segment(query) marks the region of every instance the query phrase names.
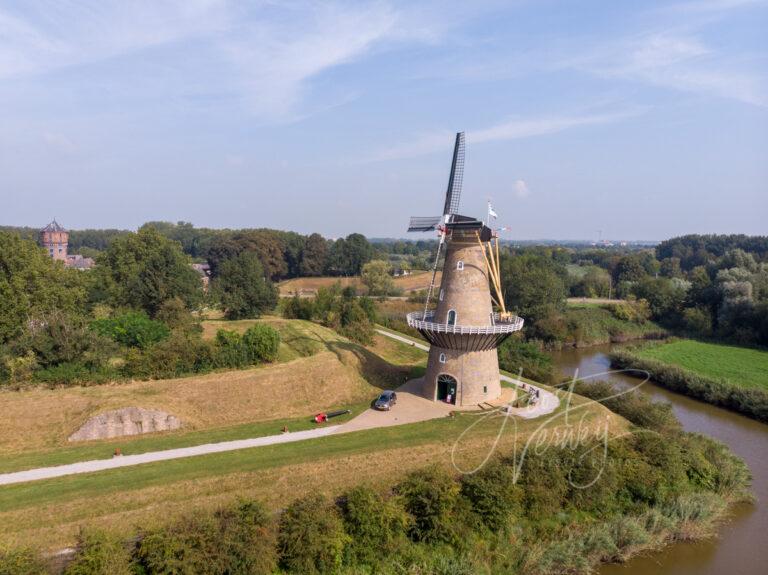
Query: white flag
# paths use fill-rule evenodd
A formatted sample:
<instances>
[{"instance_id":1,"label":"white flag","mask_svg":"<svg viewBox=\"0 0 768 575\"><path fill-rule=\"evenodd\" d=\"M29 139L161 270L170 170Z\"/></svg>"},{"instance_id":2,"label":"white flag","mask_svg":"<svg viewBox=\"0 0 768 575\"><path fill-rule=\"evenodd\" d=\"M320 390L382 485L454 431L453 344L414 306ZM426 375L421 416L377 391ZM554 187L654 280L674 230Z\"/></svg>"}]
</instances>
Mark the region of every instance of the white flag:
<instances>
[{"instance_id":1,"label":"white flag","mask_svg":"<svg viewBox=\"0 0 768 575\"><path fill-rule=\"evenodd\" d=\"M498 218L498 214L494 211L490 203L488 205L488 214L495 219L496 218Z\"/></svg>"}]
</instances>

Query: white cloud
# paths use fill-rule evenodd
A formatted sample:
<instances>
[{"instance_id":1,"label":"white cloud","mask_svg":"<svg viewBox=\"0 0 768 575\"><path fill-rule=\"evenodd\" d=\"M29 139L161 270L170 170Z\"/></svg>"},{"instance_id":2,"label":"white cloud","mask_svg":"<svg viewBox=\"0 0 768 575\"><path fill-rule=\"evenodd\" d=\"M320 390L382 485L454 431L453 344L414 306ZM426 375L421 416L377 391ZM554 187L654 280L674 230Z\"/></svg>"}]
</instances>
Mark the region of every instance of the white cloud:
<instances>
[{"instance_id":1,"label":"white cloud","mask_svg":"<svg viewBox=\"0 0 768 575\"><path fill-rule=\"evenodd\" d=\"M467 139L470 144L495 141L520 139L551 134L581 126L614 123L642 113L642 109L632 109L618 112L552 116L533 118L517 118L504 121L489 127L467 131ZM368 160L375 161L414 157L444 150L451 147L453 142L453 133L449 131L441 131L422 135L412 141L391 147L376 154Z\"/></svg>"},{"instance_id":2,"label":"white cloud","mask_svg":"<svg viewBox=\"0 0 768 575\"><path fill-rule=\"evenodd\" d=\"M225 50L240 74L252 110L258 115L273 119L290 119L304 95L308 80L331 68L353 61L370 51L376 43L389 38L395 34L396 13L385 5L378 4L341 7L334 4L291 10L280 23L258 24L241 31L236 38L225 41Z\"/></svg>"},{"instance_id":3,"label":"white cloud","mask_svg":"<svg viewBox=\"0 0 768 575\"><path fill-rule=\"evenodd\" d=\"M13 12L10 7L0 8L0 78L42 72L96 62L159 45L175 42L196 36L209 35L225 27L229 19L225 0L194 0L138 1L127 2L100 0L75 4L41 0L30 0L17 6Z\"/></svg>"},{"instance_id":4,"label":"white cloud","mask_svg":"<svg viewBox=\"0 0 768 575\"><path fill-rule=\"evenodd\" d=\"M528 197L531 193L529 187L525 181L521 179L516 179L513 185L513 189L514 193L518 198L523 199Z\"/></svg>"},{"instance_id":5,"label":"white cloud","mask_svg":"<svg viewBox=\"0 0 768 575\"><path fill-rule=\"evenodd\" d=\"M768 106L768 82L765 77L755 73L755 69L741 69L737 62L727 61L697 38L689 36L674 36L666 34L651 34L602 49L599 55L575 65L603 77L633 80L677 90L732 99L758 106ZM613 54L607 58L603 54Z\"/></svg>"}]
</instances>

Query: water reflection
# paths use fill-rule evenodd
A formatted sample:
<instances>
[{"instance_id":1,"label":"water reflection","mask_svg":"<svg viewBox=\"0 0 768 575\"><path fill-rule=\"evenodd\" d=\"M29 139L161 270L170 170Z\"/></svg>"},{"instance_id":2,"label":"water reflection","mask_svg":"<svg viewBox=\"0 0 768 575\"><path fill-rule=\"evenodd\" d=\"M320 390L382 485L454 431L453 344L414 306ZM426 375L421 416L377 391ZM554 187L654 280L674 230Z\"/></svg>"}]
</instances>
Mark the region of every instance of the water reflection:
<instances>
[{"instance_id":1,"label":"water reflection","mask_svg":"<svg viewBox=\"0 0 768 575\"><path fill-rule=\"evenodd\" d=\"M718 538L705 541L672 545L659 552L651 553L633 559L624 565L608 565L600 569L601 575L722 575L761 575L768 572L768 486L768 426L750 419L667 390L648 382L639 391L649 394L655 399L670 401L685 430L703 433L722 441L747 462L753 474L753 490L758 500L755 505L742 505L735 509L727 523L720 526ZM572 375L577 368L581 378L609 371L610 365L607 355L610 345L581 349L570 349L552 354L556 363L565 374ZM635 386L639 380L623 374L611 374L601 378L621 386Z\"/></svg>"}]
</instances>

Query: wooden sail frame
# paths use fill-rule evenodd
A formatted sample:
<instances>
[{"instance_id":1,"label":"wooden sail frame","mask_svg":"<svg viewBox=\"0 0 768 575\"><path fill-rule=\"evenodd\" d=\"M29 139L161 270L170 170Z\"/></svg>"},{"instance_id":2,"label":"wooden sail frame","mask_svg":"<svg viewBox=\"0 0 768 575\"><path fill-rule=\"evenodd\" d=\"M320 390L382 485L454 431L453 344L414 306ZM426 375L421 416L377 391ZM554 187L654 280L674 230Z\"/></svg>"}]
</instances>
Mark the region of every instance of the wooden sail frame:
<instances>
[{"instance_id":1,"label":"wooden sail frame","mask_svg":"<svg viewBox=\"0 0 768 575\"><path fill-rule=\"evenodd\" d=\"M493 287L491 295L492 300L500 310L500 317L504 318L510 315L505 308L503 291L501 285L499 242L498 235L488 242L483 242L480 237L480 233L476 233L477 240L482 250L486 266L487 273Z\"/></svg>"}]
</instances>

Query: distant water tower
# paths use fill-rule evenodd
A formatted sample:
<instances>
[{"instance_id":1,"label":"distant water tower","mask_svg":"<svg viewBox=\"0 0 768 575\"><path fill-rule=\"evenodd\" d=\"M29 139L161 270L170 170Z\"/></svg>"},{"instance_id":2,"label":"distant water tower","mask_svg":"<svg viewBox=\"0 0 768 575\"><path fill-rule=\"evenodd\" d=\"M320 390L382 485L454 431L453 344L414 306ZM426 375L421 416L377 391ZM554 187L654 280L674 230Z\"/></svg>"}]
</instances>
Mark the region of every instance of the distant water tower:
<instances>
[{"instance_id":1,"label":"distant water tower","mask_svg":"<svg viewBox=\"0 0 768 575\"><path fill-rule=\"evenodd\" d=\"M54 260L66 261L68 253L68 233L55 219L39 231L40 242Z\"/></svg>"},{"instance_id":2,"label":"distant water tower","mask_svg":"<svg viewBox=\"0 0 768 575\"><path fill-rule=\"evenodd\" d=\"M412 312L407 315L408 325L418 330L431 344L422 393L426 398L464 406L475 405L497 399L501 394L497 346L511 334L522 329L523 319L506 311L500 281L498 234L484 222L458 214L464 164L464 133L458 133L456 139L447 193L442 216L412 219L408 231L422 231L439 230L440 240L424 312ZM444 244L447 248L436 310L429 309L440 252ZM489 205L488 224L495 214ZM499 311L493 311L494 302Z\"/></svg>"}]
</instances>

